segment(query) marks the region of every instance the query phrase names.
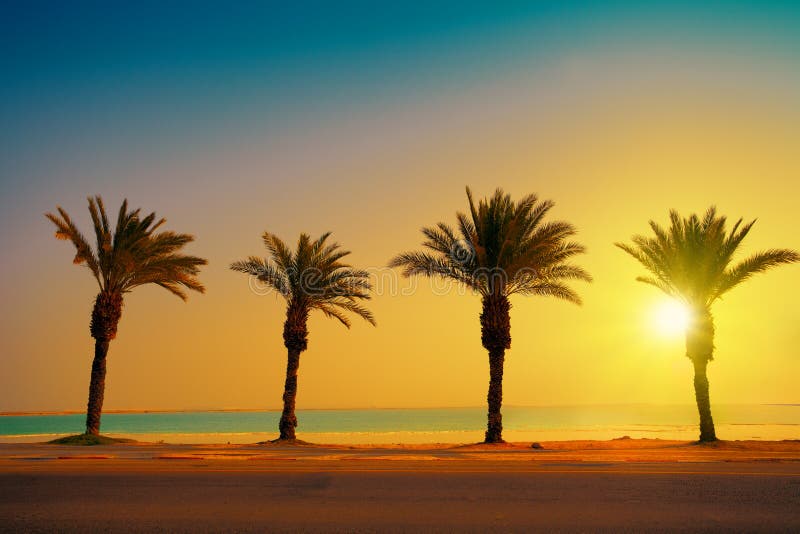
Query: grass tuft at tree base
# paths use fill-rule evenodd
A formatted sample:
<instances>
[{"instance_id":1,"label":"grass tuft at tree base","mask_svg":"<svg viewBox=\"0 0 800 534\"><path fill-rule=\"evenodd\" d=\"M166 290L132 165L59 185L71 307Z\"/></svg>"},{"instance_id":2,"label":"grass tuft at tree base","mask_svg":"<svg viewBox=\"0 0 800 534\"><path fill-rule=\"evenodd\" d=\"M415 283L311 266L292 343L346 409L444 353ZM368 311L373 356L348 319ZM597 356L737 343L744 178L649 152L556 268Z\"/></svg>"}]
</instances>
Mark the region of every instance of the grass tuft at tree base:
<instances>
[{"instance_id":1,"label":"grass tuft at tree base","mask_svg":"<svg viewBox=\"0 0 800 534\"><path fill-rule=\"evenodd\" d=\"M47 442L48 444L67 445L89 446L100 445L111 445L121 443L135 443L135 440L122 438L113 438L108 436L88 434L79 434L77 435L67 436Z\"/></svg>"}]
</instances>

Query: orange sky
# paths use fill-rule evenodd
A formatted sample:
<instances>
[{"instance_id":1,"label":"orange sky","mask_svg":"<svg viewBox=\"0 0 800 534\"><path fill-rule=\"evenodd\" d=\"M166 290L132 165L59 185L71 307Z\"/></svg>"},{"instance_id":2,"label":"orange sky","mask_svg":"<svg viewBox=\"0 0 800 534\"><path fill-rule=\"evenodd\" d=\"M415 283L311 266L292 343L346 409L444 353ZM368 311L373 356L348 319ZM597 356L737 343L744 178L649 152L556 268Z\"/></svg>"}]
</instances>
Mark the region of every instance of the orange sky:
<instances>
[{"instance_id":1,"label":"orange sky","mask_svg":"<svg viewBox=\"0 0 800 534\"><path fill-rule=\"evenodd\" d=\"M532 191L557 202L552 216L574 222L589 252L579 260L596 282L576 285L585 302L583 307L541 298L512 298L512 347L506 357L504 402L513 405L692 402L692 369L680 338L662 338L652 325L651 312L660 297L654 289L634 281L641 268L611 244L646 230L649 217L664 222L670 207L687 214L715 204L730 218L758 218L743 252L772 247L800 248L796 203L800 190L800 71L795 58L702 51L696 54L658 46L636 50L612 47L564 53L547 62L496 69L490 76L366 103L258 132L128 160L60 158L45 167L60 178L47 189L23 190L16 205L6 205L3 269L2 292L0 410L80 409L85 405L93 343L87 328L96 285L86 269L72 266L73 249L56 239L42 214L60 204L89 231L84 197L98 192L114 210L122 199L167 217L169 229L194 233L198 239L189 250L210 260L200 276L209 291L184 303L159 288L143 288L127 297L118 336L109 350L106 409L275 408L280 404L286 357L281 338L284 304L278 297L253 295L244 276L227 270L231 261L264 252L259 235L266 229L292 242L302 230L315 235L327 230L350 251L354 265L379 269L397 252L419 247L421 225L454 221L455 211L465 209L464 185L483 197L500 185L517 198ZM318 314L311 317L309 350L301 356L298 408L473 406L484 405L489 367L480 340L478 296L434 295L424 279L412 296L376 295L371 305L379 327L357 321L350 331ZM712 403L797 403L800 372L798 314L800 266L787 266L755 278L715 305L717 353L709 369Z\"/></svg>"}]
</instances>

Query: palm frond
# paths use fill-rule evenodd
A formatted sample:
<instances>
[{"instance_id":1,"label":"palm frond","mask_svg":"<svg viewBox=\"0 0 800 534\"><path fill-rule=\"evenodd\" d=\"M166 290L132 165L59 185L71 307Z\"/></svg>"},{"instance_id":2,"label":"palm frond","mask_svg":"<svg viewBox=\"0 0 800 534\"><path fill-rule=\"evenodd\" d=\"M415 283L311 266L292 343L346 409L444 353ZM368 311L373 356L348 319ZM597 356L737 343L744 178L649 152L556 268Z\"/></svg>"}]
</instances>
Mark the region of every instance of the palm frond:
<instances>
[{"instance_id":1,"label":"palm frond","mask_svg":"<svg viewBox=\"0 0 800 534\"><path fill-rule=\"evenodd\" d=\"M532 295L552 297L567 301L578 305L582 305L582 300L575 290L563 283L538 280L525 285L520 286L515 292L525 295Z\"/></svg>"},{"instance_id":2,"label":"palm frond","mask_svg":"<svg viewBox=\"0 0 800 534\"><path fill-rule=\"evenodd\" d=\"M436 227L426 227L422 229L422 233L428 238L423 244L423 246L441 254L448 254L452 253L456 240L454 233L448 226L443 223L438 223Z\"/></svg>"},{"instance_id":3,"label":"palm frond","mask_svg":"<svg viewBox=\"0 0 800 534\"><path fill-rule=\"evenodd\" d=\"M337 320L348 329L351 327L351 322L344 311L337 308L331 305L325 304L319 304L315 307L324 313L324 315L329 318L334 318Z\"/></svg>"},{"instance_id":4,"label":"palm frond","mask_svg":"<svg viewBox=\"0 0 800 534\"><path fill-rule=\"evenodd\" d=\"M235 271L244 273L256 277L258 280L267 284L279 293L286 298L291 297L291 290L287 278L277 267L266 260L255 256L250 256L247 260L234 262L230 265L230 269Z\"/></svg>"},{"instance_id":5,"label":"palm frond","mask_svg":"<svg viewBox=\"0 0 800 534\"><path fill-rule=\"evenodd\" d=\"M653 276L641 276L636 279L655 287L671 296L680 298L694 306L707 308L718 298L755 274L780 264L797 262L800 257L795 251L784 249L775 249L757 254L730 268L730 263L743 240L749 233L756 220L744 224L741 218L736 221L730 231L726 231L726 217L719 215L713 205L701 217L695 214L683 218L674 210L669 211L670 225L666 230L653 221L649 223L655 237L632 236L632 244L618 243L614 244L639 262Z\"/></svg>"},{"instance_id":6,"label":"palm frond","mask_svg":"<svg viewBox=\"0 0 800 534\"><path fill-rule=\"evenodd\" d=\"M163 287L184 300L188 297L184 289L202 293L206 288L195 278L199 273L199 267L206 264L206 260L195 256L180 254L180 250L194 239L192 235L169 232L157 233L153 231L164 223L164 219L157 220L154 212L140 220L139 209L128 211L127 199L122 203L113 232L101 196L88 197L89 210L95 232L97 247L94 251L63 209L58 208L60 215L47 214L48 218L57 226L57 237L71 239L78 250L74 263L86 262L103 291L121 294L141 285L151 283Z\"/></svg>"},{"instance_id":7,"label":"palm frond","mask_svg":"<svg viewBox=\"0 0 800 534\"><path fill-rule=\"evenodd\" d=\"M71 219L66 211L60 207L56 207L61 217L52 213L46 213L45 215L56 227L56 238L62 240L68 240L72 242L76 249L76 254L73 260L73 264L80 264L85 263L92 273L101 289L103 288L99 263L96 255L86 239Z\"/></svg>"},{"instance_id":8,"label":"palm frond","mask_svg":"<svg viewBox=\"0 0 800 534\"><path fill-rule=\"evenodd\" d=\"M264 232L262 239L271 256L271 258L283 271L287 271L292 267L293 263L292 253L286 244L275 235L268 232Z\"/></svg>"},{"instance_id":9,"label":"palm frond","mask_svg":"<svg viewBox=\"0 0 800 534\"><path fill-rule=\"evenodd\" d=\"M671 297L676 297L677 295L673 287L667 283L657 278L644 276L640 276L636 278L636 282L637 281L651 285L657 288L667 295Z\"/></svg>"},{"instance_id":10,"label":"palm frond","mask_svg":"<svg viewBox=\"0 0 800 534\"><path fill-rule=\"evenodd\" d=\"M581 244L567 240L577 232L571 224L561 221L544 222L544 218L554 205L551 200L540 201L536 195L527 195L516 203L499 187L492 196L476 202L467 186L468 215L457 211L457 232L444 223L421 229L426 239L422 245L429 250L422 252L405 252L394 257L389 263L390 267L401 268L404 276L420 275L452 279L482 294L511 294L533 286L531 280L546 272L552 272L554 278L591 281L591 277L584 270L565 263L571 258L586 251Z\"/></svg>"},{"instance_id":11,"label":"palm frond","mask_svg":"<svg viewBox=\"0 0 800 534\"><path fill-rule=\"evenodd\" d=\"M718 298L737 286L751 278L755 274L764 272L779 265L800 262L800 255L795 251L787 249L772 249L761 252L752 255L726 271L720 278L719 283L713 294L714 298Z\"/></svg>"},{"instance_id":12,"label":"palm frond","mask_svg":"<svg viewBox=\"0 0 800 534\"><path fill-rule=\"evenodd\" d=\"M311 309L320 309L326 317L336 319L347 327L351 326L347 313L359 315L374 325L376 321L370 311L356 302L370 299L372 287L367 271L354 268L340 261L351 252L342 249L338 243L329 243L330 231L315 239L304 233L299 236L294 252L278 237L266 231L262 237L269 254L268 258L249 257L245 260L233 262L230 266L232 270L255 276L281 293L288 300L290 310L300 310L305 317Z\"/></svg>"},{"instance_id":13,"label":"palm frond","mask_svg":"<svg viewBox=\"0 0 800 534\"><path fill-rule=\"evenodd\" d=\"M372 312L363 306L349 299L341 297L338 298L326 300L320 303L315 303L314 307L319 309L323 306L328 309L330 314L335 316L331 311L337 308L359 316L374 326L377 325L376 321ZM344 323L349 329L350 324Z\"/></svg>"}]
</instances>

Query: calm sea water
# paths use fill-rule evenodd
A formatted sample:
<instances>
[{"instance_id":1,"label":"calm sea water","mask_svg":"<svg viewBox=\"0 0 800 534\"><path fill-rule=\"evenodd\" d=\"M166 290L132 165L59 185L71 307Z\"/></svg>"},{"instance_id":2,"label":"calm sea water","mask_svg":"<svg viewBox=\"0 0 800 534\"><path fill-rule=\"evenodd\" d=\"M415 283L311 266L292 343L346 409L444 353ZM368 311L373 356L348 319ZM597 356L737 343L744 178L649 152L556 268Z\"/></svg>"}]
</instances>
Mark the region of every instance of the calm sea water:
<instances>
[{"instance_id":1,"label":"calm sea water","mask_svg":"<svg viewBox=\"0 0 800 534\"><path fill-rule=\"evenodd\" d=\"M507 407L503 409L505 437L512 440L609 439L622 436L673 439L695 439L697 431L697 415L695 406L615 405L609 406L534 407ZM331 443L378 443L463 442L480 440L485 426L485 408L444 408L431 409L298 410L298 437ZM196 412L103 414L102 431L106 434L132 437L136 439L186 443L237 442L242 443L274 438L280 413L276 411L230 412ZM713 408L719 437L726 439L800 439L800 405L720 405ZM0 441L40 441L83 431L84 415L0 416Z\"/></svg>"}]
</instances>

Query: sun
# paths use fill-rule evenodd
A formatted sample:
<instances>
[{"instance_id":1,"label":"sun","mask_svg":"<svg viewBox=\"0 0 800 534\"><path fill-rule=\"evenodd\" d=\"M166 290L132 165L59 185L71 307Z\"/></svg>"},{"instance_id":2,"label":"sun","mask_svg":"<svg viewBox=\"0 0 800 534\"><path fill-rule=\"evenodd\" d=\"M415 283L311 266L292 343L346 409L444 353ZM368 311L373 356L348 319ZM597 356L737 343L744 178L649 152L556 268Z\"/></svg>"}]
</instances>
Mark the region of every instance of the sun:
<instances>
[{"instance_id":1,"label":"sun","mask_svg":"<svg viewBox=\"0 0 800 534\"><path fill-rule=\"evenodd\" d=\"M654 322L657 329L663 336L672 336L681 335L685 333L691 318L691 311L685 304L675 299L665 299L658 304L654 311Z\"/></svg>"}]
</instances>

